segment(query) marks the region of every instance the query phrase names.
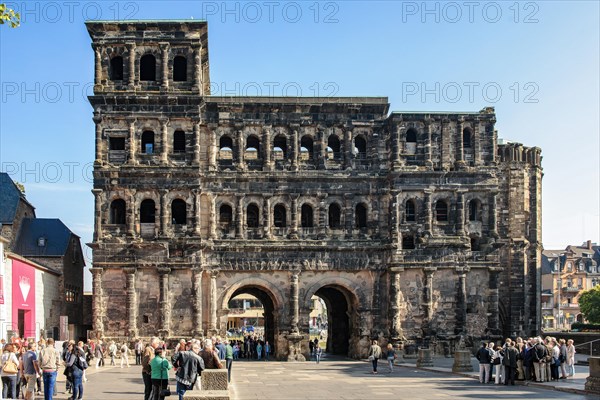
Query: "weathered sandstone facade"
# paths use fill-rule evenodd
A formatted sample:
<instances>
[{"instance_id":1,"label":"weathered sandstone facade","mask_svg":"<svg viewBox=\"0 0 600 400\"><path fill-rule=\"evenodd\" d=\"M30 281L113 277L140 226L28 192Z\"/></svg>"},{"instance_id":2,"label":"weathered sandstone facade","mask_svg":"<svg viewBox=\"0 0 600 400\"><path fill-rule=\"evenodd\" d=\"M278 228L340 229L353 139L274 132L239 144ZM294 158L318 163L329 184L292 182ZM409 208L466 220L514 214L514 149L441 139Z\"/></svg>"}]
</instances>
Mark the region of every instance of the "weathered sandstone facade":
<instances>
[{"instance_id":1,"label":"weathered sandstone facade","mask_svg":"<svg viewBox=\"0 0 600 400\"><path fill-rule=\"evenodd\" d=\"M274 345L277 358L301 359L307 332L312 295L323 297L329 310L330 352L365 357L369 338L416 344L426 340L452 347L459 338L531 333L538 330L541 238L541 150L516 144L498 145L494 126L496 119L493 108L467 113L390 113L387 98L210 97L207 24L200 21L152 21L144 22L88 22L95 52L95 95L90 97L96 125L96 156L94 173L95 217L93 288L94 334L109 337L146 337L158 333L166 338L225 333L229 299L243 292L257 296L265 306L266 336Z\"/></svg>"}]
</instances>

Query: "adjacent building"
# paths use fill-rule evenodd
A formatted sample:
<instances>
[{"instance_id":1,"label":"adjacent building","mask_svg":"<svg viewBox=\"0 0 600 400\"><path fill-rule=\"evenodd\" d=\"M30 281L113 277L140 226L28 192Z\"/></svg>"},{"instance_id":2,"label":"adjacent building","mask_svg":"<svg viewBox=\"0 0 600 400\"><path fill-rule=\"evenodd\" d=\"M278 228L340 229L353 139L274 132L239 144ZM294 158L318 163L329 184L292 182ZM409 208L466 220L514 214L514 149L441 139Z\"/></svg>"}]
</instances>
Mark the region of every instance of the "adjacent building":
<instances>
[{"instance_id":1,"label":"adjacent building","mask_svg":"<svg viewBox=\"0 0 600 400\"><path fill-rule=\"evenodd\" d=\"M327 303L328 352L365 358L371 338L413 345L445 346L503 336L530 335L539 332L541 297L541 149L516 143L498 144L493 107L473 112L390 112L387 97L226 97L210 95L207 22L201 21L95 21L86 23L95 57L95 94L89 97L94 113L96 149L94 167L95 227L93 243L93 320L95 337L124 339L160 335L166 339L226 333L231 317L230 300L243 293L255 296L264 306L265 338L273 344L276 358L295 360L305 357L314 295Z\"/></svg>"}]
</instances>

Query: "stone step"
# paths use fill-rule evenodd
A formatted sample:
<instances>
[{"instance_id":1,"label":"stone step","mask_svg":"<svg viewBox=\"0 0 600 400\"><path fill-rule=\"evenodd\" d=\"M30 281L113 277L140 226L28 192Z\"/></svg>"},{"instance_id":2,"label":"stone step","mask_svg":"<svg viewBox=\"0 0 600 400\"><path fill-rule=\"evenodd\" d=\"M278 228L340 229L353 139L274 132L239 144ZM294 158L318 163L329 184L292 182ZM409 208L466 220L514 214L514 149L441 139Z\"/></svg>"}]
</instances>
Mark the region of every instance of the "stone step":
<instances>
[{"instance_id":1,"label":"stone step","mask_svg":"<svg viewBox=\"0 0 600 400\"><path fill-rule=\"evenodd\" d=\"M202 390L198 391L188 391L183 395L183 399L188 400L230 400L229 392L226 390Z\"/></svg>"}]
</instances>

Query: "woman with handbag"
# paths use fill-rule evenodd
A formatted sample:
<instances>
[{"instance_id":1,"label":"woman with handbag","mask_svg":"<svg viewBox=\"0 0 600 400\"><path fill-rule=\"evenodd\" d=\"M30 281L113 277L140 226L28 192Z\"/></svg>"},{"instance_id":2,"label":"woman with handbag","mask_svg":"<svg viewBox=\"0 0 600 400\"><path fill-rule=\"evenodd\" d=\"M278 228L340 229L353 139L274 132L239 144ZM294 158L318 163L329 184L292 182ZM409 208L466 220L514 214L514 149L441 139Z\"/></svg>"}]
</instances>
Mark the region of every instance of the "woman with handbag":
<instances>
[{"instance_id":1,"label":"woman with handbag","mask_svg":"<svg viewBox=\"0 0 600 400\"><path fill-rule=\"evenodd\" d=\"M170 396L170 392L168 378L169 380L168 372L173 366L168 360L164 358L162 348L155 349L155 356L150 363L152 387L152 400L163 400L166 396Z\"/></svg>"},{"instance_id":2,"label":"woman with handbag","mask_svg":"<svg viewBox=\"0 0 600 400\"><path fill-rule=\"evenodd\" d=\"M8 344L4 347L4 351L1 357L0 374L2 381L2 399L17 399L17 377L19 361L15 353L14 344Z\"/></svg>"}]
</instances>

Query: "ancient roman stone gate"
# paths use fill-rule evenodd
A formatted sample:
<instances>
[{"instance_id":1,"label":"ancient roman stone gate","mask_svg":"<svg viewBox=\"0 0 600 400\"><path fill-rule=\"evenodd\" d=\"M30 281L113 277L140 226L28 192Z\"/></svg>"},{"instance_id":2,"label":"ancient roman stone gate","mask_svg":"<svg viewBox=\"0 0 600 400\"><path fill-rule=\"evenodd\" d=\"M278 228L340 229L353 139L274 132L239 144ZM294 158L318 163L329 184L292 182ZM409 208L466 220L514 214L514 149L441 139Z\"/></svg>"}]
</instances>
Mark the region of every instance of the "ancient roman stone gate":
<instances>
[{"instance_id":1,"label":"ancient roman stone gate","mask_svg":"<svg viewBox=\"0 0 600 400\"><path fill-rule=\"evenodd\" d=\"M242 292L256 296L265 306L265 334L279 359L301 360L308 354L309 317L312 295L320 296L327 304L329 333L328 351L353 357L365 357L370 339L393 343L411 353L418 344L449 351L459 342L474 343L478 338L533 333L539 328L541 227L541 150L516 144L498 145L493 108L461 113L390 113L387 97L310 98L210 96L207 23L203 21L96 21L87 23L95 56L95 92L89 99L94 111L96 147L94 167L95 229L93 244L93 337L133 339L158 335L168 340L191 336L226 335L229 300Z\"/></svg>"}]
</instances>

